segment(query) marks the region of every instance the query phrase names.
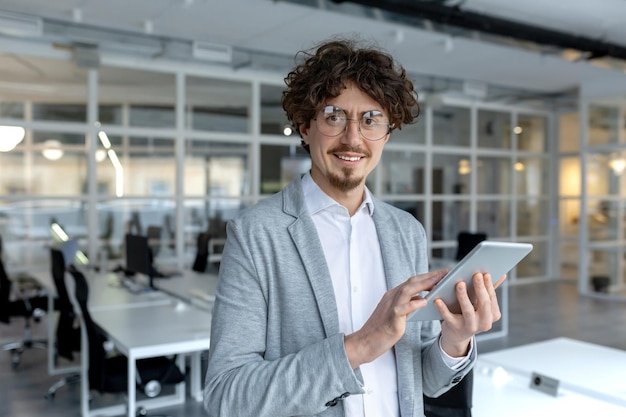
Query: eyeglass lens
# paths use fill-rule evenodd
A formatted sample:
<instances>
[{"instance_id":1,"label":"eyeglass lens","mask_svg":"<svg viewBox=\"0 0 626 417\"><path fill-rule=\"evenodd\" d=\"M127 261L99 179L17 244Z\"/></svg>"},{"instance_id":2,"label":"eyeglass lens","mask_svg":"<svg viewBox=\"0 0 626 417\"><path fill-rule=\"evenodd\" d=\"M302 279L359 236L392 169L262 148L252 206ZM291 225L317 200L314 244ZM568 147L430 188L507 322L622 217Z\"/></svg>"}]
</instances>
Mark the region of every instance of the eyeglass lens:
<instances>
[{"instance_id":1,"label":"eyeglass lens","mask_svg":"<svg viewBox=\"0 0 626 417\"><path fill-rule=\"evenodd\" d=\"M363 113L360 119L358 119L360 133L365 139L373 141L382 139L389 131L390 126L388 119L384 116L382 112L376 110L372 110ZM326 106L321 112L318 118L318 127L322 134L329 136L336 136L345 131L349 119L356 121L358 120L348 118L344 110L338 107L332 106Z\"/></svg>"}]
</instances>

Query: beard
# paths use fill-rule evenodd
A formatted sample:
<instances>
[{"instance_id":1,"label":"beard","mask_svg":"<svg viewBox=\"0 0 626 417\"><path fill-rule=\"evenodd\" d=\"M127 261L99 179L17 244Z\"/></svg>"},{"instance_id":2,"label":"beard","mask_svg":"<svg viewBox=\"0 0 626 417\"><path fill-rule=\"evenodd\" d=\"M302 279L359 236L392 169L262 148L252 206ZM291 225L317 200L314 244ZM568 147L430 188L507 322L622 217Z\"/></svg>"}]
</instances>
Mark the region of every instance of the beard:
<instances>
[{"instance_id":1,"label":"beard","mask_svg":"<svg viewBox=\"0 0 626 417\"><path fill-rule=\"evenodd\" d=\"M356 188L363 182L364 178L362 177L358 178L353 176L352 173L353 169L349 168L342 168L342 175L337 175L333 173L328 173L328 180L331 185L336 188L342 192L347 192L352 190Z\"/></svg>"}]
</instances>

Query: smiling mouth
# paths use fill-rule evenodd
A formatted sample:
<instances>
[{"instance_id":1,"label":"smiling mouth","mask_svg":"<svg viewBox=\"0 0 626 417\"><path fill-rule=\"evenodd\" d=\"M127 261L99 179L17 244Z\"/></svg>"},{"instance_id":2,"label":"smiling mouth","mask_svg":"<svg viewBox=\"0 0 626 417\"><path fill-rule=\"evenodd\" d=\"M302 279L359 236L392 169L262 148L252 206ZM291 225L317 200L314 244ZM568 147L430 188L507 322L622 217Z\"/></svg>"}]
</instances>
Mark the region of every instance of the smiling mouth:
<instances>
[{"instance_id":1,"label":"smiling mouth","mask_svg":"<svg viewBox=\"0 0 626 417\"><path fill-rule=\"evenodd\" d=\"M353 162L358 161L363 158L359 156L350 156L336 155L337 157L338 158L343 160Z\"/></svg>"}]
</instances>

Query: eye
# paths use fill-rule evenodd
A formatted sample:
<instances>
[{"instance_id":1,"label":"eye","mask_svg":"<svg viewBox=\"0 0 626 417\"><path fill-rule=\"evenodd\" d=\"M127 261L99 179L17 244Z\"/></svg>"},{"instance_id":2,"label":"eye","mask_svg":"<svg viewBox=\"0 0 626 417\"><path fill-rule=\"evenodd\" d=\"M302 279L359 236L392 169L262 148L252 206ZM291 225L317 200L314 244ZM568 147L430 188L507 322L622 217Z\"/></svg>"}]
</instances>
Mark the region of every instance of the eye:
<instances>
[{"instance_id":1,"label":"eye","mask_svg":"<svg viewBox=\"0 0 626 417\"><path fill-rule=\"evenodd\" d=\"M337 125L341 125L345 122L346 118L345 114L342 110L338 109L334 109L334 110L325 114L325 119L328 124Z\"/></svg>"},{"instance_id":2,"label":"eye","mask_svg":"<svg viewBox=\"0 0 626 417\"><path fill-rule=\"evenodd\" d=\"M363 114L362 121L363 126L370 127L374 127L377 125L383 125L388 123L382 112L376 111L368 111Z\"/></svg>"}]
</instances>

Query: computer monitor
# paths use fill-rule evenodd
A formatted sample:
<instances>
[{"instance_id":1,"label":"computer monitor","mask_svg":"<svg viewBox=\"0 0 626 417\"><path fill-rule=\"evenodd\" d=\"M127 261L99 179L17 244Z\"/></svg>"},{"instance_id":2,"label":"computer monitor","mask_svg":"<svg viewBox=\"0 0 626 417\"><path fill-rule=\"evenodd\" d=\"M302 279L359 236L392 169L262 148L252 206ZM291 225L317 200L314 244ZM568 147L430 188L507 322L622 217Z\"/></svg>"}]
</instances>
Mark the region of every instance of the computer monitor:
<instances>
[{"instance_id":1,"label":"computer monitor","mask_svg":"<svg viewBox=\"0 0 626 417\"><path fill-rule=\"evenodd\" d=\"M66 267L74 263L74 260L78 251L78 239L70 239L60 244L59 249L63 255L64 263Z\"/></svg>"},{"instance_id":2,"label":"computer monitor","mask_svg":"<svg viewBox=\"0 0 626 417\"><path fill-rule=\"evenodd\" d=\"M154 288L154 269L152 263L153 261L150 248L148 244L148 237L139 235L125 234L126 269L128 272L144 274L149 277L149 284L151 288Z\"/></svg>"}]
</instances>

